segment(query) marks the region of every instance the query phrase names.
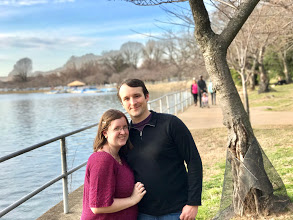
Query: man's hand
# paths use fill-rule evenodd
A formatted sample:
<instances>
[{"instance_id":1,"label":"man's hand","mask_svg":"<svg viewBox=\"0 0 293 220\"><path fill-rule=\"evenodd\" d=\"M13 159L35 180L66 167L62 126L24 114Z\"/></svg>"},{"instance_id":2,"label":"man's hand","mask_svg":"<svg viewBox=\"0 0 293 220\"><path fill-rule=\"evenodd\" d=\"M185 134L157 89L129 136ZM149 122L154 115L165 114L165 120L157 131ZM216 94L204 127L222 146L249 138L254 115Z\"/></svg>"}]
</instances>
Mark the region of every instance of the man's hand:
<instances>
[{"instance_id":1,"label":"man's hand","mask_svg":"<svg viewBox=\"0 0 293 220\"><path fill-rule=\"evenodd\" d=\"M180 220L193 220L195 219L198 212L198 206L195 206L185 205L182 210L182 212L180 216Z\"/></svg>"}]
</instances>

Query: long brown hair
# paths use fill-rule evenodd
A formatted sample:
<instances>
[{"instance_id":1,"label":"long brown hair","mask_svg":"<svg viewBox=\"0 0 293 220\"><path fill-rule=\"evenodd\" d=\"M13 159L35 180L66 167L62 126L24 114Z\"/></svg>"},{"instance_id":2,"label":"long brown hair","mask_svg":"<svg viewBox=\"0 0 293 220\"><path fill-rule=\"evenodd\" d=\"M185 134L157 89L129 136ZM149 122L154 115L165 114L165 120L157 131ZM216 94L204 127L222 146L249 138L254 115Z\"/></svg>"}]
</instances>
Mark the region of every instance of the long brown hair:
<instances>
[{"instance_id":1,"label":"long brown hair","mask_svg":"<svg viewBox=\"0 0 293 220\"><path fill-rule=\"evenodd\" d=\"M107 140L103 134L104 131L107 131L112 121L124 117L126 121L128 126L129 126L129 123L127 118L125 115L125 114L118 110L113 109L109 109L103 114L99 122L97 134L94 142L93 147L94 152L97 152L98 150L103 148L103 147L107 142ZM128 139L125 146L124 146L120 149L119 154L125 156L125 155L129 149L132 149L132 145L129 139L128 137Z\"/></svg>"}]
</instances>

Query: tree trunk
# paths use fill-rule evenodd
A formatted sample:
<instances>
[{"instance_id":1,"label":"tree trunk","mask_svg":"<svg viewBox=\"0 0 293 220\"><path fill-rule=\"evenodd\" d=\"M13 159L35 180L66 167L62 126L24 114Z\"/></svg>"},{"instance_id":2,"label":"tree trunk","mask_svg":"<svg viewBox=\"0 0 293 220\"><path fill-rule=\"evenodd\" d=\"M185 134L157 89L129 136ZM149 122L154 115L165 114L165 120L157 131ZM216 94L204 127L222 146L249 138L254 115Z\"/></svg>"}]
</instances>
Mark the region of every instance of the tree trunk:
<instances>
[{"instance_id":1,"label":"tree trunk","mask_svg":"<svg viewBox=\"0 0 293 220\"><path fill-rule=\"evenodd\" d=\"M239 95L233 82L226 59L225 53L219 45L219 43L202 44L204 51L204 57L207 70L208 71L219 96L220 104L223 112L224 120L224 124L228 129L228 146L229 156L228 160L231 161L233 181L233 212L240 216L253 213L254 214L261 214L267 212L267 208L266 204L272 196L273 188L264 168L260 146L257 142L252 129L247 112L245 111Z\"/></svg>"},{"instance_id":2,"label":"tree trunk","mask_svg":"<svg viewBox=\"0 0 293 220\"><path fill-rule=\"evenodd\" d=\"M249 87L251 90L255 90L255 75L253 71L249 76Z\"/></svg>"},{"instance_id":3,"label":"tree trunk","mask_svg":"<svg viewBox=\"0 0 293 220\"><path fill-rule=\"evenodd\" d=\"M233 38L233 34L229 35L229 29L221 36L216 34L211 30L207 12L205 8L202 0L190 0L190 4L195 22L195 36L202 52L205 61L205 65L219 96L220 103L223 114L223 122L228 130L228 149L229 155L227 159L231 162L233 185L233 199L232 206L234 213L241 216L250 213L257 214L265 212L267 201L271 200L273 192L273 188L264 168L261 149L254 135L249 119L248 115L245 111L239 95L232 78L226 58L227 49ZM246 9L251 12L258 1L247 1ZM232 24L234 32L237 27L239 20L236 19L236 24Z\"/></svg>"},{"instance_id":4,"label":"tree trunk","mask_svg":"<svg viewBox=\"0 0 293 220\"><path fill-rule=\"evenodd\" d=\"M289 66L286 58L287 57L286 54L287 54L285 50L284 54L281 52L280 51L281 56L280 56L282 60L283 64L283 70L286 80L287 83L291 83L292 81L289 70Z\"/></svg>"},{"instance_id":5,"label":"tree trunk","mask_svg":"<svg viewBox=\"0 0 293 220\"><path fill-rule=\"evenodd\" d=\"M263 64L260 64L260 68L259 87L258 93L262 93L271 91L269 89L269 79L266 71Z\"/></svg>"},{"instance_id":6,"label":"tree trunk","mask_svg":"<svg viewBox=\"0 0 293 220\"><path fill-rule=\"evenodd\" d=\"M257 61L257 60L254 56L253 63L253 64L250 71L249 78L249 87L251 90L255 90L255 72Z\"/></svg>"},{"instance_id":7,"label":"tree trunk","mask_svg":"<svg viewBox=\"0 0 293 220\"><path fill-rule=\"evenodd\" d=\"M246 111L249 119L250 119L249 104L248 98L247 87L246 79L244 70L242 67L241 71L240 76L241 74L242 83L243 95L243 99L245 100L243 100L245 108Z\"/></svg>"},{"instance_id":8,"label":"tree trunk","mask_svg":"<svg viewBox=\"0 0 293 220\"><path fill-rule=\"evenodd\" d=\"M260 70L259 88L258 93L270 92L269 91L269 78L267 74L266 70L263 63L263 59L265 50L265 47L262 47L260 50L259 55L259 59L258 59Z\"/></svg>"}]
</instances>

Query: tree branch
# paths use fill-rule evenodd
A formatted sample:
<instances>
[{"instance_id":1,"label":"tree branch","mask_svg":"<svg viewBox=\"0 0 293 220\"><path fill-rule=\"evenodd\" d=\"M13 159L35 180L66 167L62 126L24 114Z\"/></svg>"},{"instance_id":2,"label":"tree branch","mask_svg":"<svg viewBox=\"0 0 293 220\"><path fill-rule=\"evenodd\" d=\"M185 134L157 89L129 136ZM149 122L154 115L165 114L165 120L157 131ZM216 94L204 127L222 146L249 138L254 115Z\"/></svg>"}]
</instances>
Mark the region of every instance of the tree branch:
<instances>
[{"instance_id":1,"label":"tree branch","mask_svg":"<svg viewBox=\"0 0 293 220\"><path fill-rule=\"evenodd\" d=\"M190 5L192 13L194 18L195 26L195 33L198 37L203 38L205 38L204 42L210 41L210 40L215 34L212 30L211 28L211 24L208 13L204 4L203 0L189 0Z\"/></svg>"},{"instance_id":2,"label":"tree branch","mask_svg":"<svg viewBox=\"0 0 293 220\"><path fill-rule=\"evenodd\" d=\"M231 19L224 30L222 32L220 35L220 38L222 38L222 42L223 42L227 45L223 45L226 46L228 48L231 43L250 15L255 7L258 3L261 0L247 0L241 4L235 14Z\"/></svg>"},{"instance_id":3,"label":"tree branch","mask_svg":"<svg viewBox=\"0 0 293 220\"><path fill-rule=\"evenodd\" d=\"M164 0L166 1L160 0L125 0L126 2L130 2L136 5L145 6L151 6L158 5L166 3L169 3L184 2L189 0Z\"/></svg>"},{"instance_id":4,"label":"tree branch","mask_svg":"<svg viewBox=\"0 0 293 220\"><path fill-rule=\"evenodd\" d=\"M228 6L234 9L237 9L237 7L232 4L230 4L224 1L220 0L214 0L216 1L223 4Z\"/></svg>"}]
</instances>

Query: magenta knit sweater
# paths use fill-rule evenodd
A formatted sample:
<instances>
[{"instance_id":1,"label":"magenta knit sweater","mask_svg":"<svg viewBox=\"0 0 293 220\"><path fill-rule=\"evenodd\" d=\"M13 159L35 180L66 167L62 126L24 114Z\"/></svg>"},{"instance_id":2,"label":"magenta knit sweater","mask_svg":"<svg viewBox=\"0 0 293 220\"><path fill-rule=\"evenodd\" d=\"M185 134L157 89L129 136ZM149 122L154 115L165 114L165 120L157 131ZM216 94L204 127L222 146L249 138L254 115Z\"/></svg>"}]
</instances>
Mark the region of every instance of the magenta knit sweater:
<instances>
[{"instance_id":1,"label":"magenta knit sweater","mask_svg":"<svg viewBox=\"0 0 293 220\"><path fill-rule=\"evenodd\" d=\"M126 163L124 159L121 166L110 154L102 151L99 151L92 154L89 158L87 163L84 186L83 203L83 209L82 213L81 220L109 220L113 219L126 220L136 220L138 211L137 210L137 206L133 206L127 209L118 212L105 214L93 214L90 207L94 207L94 208L111 206L114 198L125 198L131 196L134 186L135 182L134 177L132 171Z\"/></svg>"}]
</instances>

